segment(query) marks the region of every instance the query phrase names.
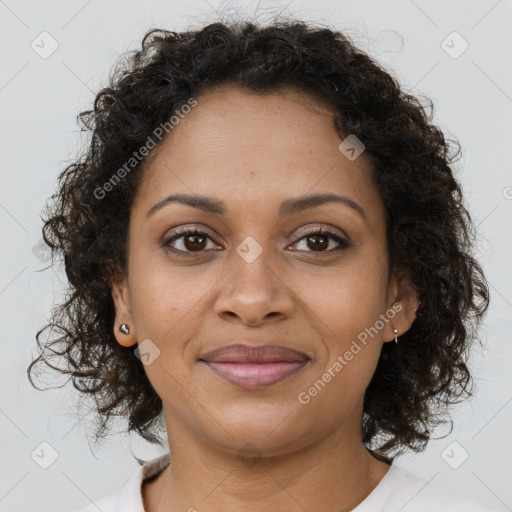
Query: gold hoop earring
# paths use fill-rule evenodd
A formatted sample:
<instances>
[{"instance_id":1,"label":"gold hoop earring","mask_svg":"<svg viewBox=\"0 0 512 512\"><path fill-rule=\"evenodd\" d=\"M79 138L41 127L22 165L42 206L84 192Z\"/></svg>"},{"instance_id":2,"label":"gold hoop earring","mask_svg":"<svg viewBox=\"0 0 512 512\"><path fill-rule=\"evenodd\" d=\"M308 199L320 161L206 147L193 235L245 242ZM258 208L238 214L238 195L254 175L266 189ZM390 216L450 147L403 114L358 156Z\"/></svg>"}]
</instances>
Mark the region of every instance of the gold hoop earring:
<instances>
[{"instance_id":1,"label":"gold hoop earring","mask_svg":"<svg viewBox=\"0 0 512 512\"><path fill-rule=\"evenodd\" d=\"M395 328L393 328L393 329L395 336L395 343L398 343L397 334L398 334L398 330Z\"/></svg>"}]
</instances>

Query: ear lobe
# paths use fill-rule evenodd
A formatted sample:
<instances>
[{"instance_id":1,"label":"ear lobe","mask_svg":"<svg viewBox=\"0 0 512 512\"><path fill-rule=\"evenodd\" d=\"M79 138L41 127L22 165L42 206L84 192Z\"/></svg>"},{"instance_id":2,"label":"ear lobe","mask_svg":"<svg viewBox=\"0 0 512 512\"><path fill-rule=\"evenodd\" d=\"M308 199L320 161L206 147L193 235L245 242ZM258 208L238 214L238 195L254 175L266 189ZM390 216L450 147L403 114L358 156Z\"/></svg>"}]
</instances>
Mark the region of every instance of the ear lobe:
<instances>
[{"instance_id":1,"label":"ear lobe","mask_svg":"<svg viewBox=\"0 0 512 512\"><path fill-rule=\"evenodd\" d=\"M128 283L125 275L123 278L111 280L111 293L114 305L115 313L115 319L113 327L116 339L120 345L128 347L134 345L136 342L136 332L132 314ZM125 334L119 330L122 324L127 324L129 327L129 333Z\"/></svg>"}]
</instances>

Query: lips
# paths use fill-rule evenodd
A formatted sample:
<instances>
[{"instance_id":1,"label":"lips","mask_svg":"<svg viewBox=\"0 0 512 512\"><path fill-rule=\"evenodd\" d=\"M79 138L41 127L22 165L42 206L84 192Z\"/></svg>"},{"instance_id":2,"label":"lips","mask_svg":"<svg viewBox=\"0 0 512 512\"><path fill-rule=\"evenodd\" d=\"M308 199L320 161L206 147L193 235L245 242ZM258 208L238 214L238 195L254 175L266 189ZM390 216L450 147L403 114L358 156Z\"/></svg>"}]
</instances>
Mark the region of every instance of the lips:
<instances>
[{"instance_id":1,"label":"lips","mask_svg":"<svg viewBox=\"0 0 512 512\"><path fill-rule=\"evenodd\" d=\"M278 345L264 345L254 346L243 344L233 344L215 349L204 354L200 359L210 362L243 363L259 363L292 362L302 362L309 359L307 355L292 349Z\"/></svg>"},{"instance_id":2,"label":"lips","mask_svg":"<svg viewBox=\"0 0 512 512\"><path fill-rule=\"evenodd\" d=\"M246 389L258 389L275 384L290 377L304 367L310 360L306 354L278 345L253 346L240 344L236 344L218 348L208 352L201 356L200 361L204 362L209 369L218 376L239 387Z\"/></svg>"}]
</instances>

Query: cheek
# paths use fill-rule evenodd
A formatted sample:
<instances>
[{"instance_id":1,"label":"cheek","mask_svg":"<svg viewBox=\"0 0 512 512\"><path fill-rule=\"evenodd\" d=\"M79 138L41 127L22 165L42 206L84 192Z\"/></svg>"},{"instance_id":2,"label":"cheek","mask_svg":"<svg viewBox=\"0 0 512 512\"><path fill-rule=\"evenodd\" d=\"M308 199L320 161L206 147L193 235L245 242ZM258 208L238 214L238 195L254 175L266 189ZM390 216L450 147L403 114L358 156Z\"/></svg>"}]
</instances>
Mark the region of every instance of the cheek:
<instances>
[{"instance_id":1,"label":"cheek","mask_svg":"<svg viewBox=\"0 0 512 512\"><path fill-rule=\"evenodd\" d=\"M373 375L382 347L382 330L376 326L381 314L385 312L386 302L386 287L387 275L384 261L379 257L365 256L361 253L347 265L337 267L329 277L321 280L310 278L302 282L301 295L307 298L307 305L314 314L315 324L315 331L321 334L324 343L325 357L321 361L321 371L330 372L326 379L333 375L331 388L333 394L327 393L326 399L335 399L338 393L349 394L354 398L362 393Z\"/></svg>"},{"instance_id":2,"label":"cheek","mask_svg":"<svg viewBox=\"0 0 512 512\"><path fill-rule=\"evenodd\" d=\"M373 324L380 314L384 312L386 296L386 286L387 274L381 259L364 257L361 253L359 259L357 254L353 260L333 268L328 272L319 272L302 275L294 290L301 290L296 293L305 301L319 319L336 334L345 335L353 335Z\"/></svg>"},{"instance_id":3,"label":"cheek","mask_svg":"<svg viewBox=\"0 0 512 512\"><path fill-rule=\"evenodd\" d=\"M132 312L136 326L138 342L148 339L158 348L151 348L152 354L158 354L151 363L144 366L144 370L158 395L168 400L170 396L179 396L181 387L179 383L186 383L189 376L189 362L185 357L185 352L190 340L196 336L204 314L204 302L209 290L215 285L215 281L210 282L206 277L203 279L196 274L192 277L190 271L161 264L155 263L150 265L143 265L137 269L134 264L131 282Z\"/></svg>"},{"instance_id":4,"label":"cheek","mask_svg":"<svg viewBox=\"0 0 512 512\"><path fill-rule=\"evenodd\" d=\"M130 285L132 300L132 310L138 334L151 339L159 346L165 347L165 350L178 350L185 340L193 335L193 326L199 325L197 317L204 315L204 305L208 298L210 293L215 293L215 287L220 278L211 272L201 272L199 268L172 266L162 258L155 258L151 261L146 258L139 263L134 259L130 269Z\"/></svg>"},{"instance_id":5,"label":"cheek","mask_svg":"<svg viewBox=\"0 0 512 512\"><path fill-rule=\"evenodd\" d=\"M319 361L319 370L316 378L326 383L325 388L318 394L322 395L317 405L324 410L338 410L339 417L344 417L354 405L360 401L375 371L382 348L382 331L372 329L383 310L383 302L375 286L367 286L363 280L353 276L341 286L332 285L325 289L323 302L318 302L317 316L321 317L322 322L317 322L317 329L321 329L324 346L323 356ZM317 387L316 380L310 384L316 388L311 390L314 394ZM329 300L325 300L328 294Z\"/></svg>"}]
</instances>

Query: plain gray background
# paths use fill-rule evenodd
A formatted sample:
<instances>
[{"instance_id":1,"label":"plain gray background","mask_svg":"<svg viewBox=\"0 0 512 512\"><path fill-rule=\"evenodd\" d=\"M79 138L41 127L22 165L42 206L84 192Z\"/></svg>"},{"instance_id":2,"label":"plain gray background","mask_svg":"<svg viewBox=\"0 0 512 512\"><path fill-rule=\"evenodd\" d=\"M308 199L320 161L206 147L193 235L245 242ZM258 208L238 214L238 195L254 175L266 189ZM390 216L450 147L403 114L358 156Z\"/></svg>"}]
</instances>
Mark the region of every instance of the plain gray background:
<instances>
[{"instance_id":1,"label":"plain gray background","mask_svg":"<svg viewBox=\"0 0 512 512\"><path fill-rule=\"evenodd\" d=\"M121 52L139 47L141 38L149 28L181 29L216 20L216 10L254 16L258 2L178 1L46 1L0 0L0 48L1 168L0 217L2 248L0 283L0 307L2 338L0 426L1 436L0 511L70 511L121 487L139 468L132 454L149 459L162 453L137 438L121 434L123 424L99 447L90 447L85 433L93 428L92 418L79 422L72 413L78 409L77 396L70 385L50 391L36 391L27 380L26 369L36 352L35 333L45 322L55 301L60 301L66 280L58 269L37 272L46 266L44 254L34 249L41 237L40 210L54 189L56 177L79 149L82 141L75 120L78 112L90 106L95 93L105 85L109 70ZM510 233L512 214L512 180L509 137L512 108L512 70L510 66L512 6L507 0L455 1L398 0L385 2L324 0L317 2L314 10L306 1L269 2L261 1L257 12L260 20L281 11L306 20L335 25L393 72L409 92L429 95L435 106L434 122L461 142L463 155L455 167L480 237L478 255L490 284L491 304L482 332L486 351L475 350L471 362L477 390L474 399L454 410L454 430L447 438L431 441L424 453L403 456L395 461L421 477L476 499L500 511L512 510L512 444L510 439L512 412L512 255ZM34 453L43 453L49 463L54 452L56 459L45 469L35 462ZM41 379L49 384L65 382L49 375ZM49 56L53 43L58 48Z\"/></svg>"}]
</instances>

